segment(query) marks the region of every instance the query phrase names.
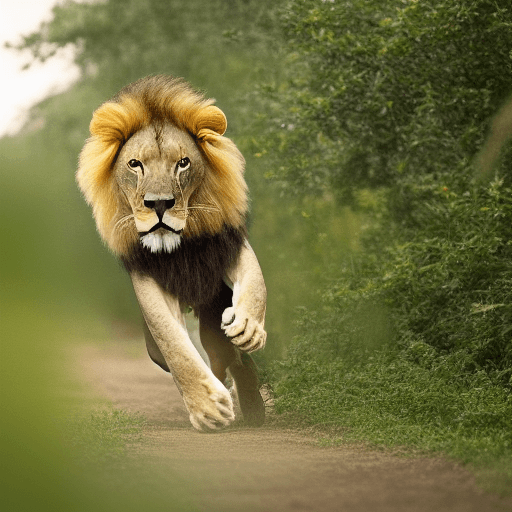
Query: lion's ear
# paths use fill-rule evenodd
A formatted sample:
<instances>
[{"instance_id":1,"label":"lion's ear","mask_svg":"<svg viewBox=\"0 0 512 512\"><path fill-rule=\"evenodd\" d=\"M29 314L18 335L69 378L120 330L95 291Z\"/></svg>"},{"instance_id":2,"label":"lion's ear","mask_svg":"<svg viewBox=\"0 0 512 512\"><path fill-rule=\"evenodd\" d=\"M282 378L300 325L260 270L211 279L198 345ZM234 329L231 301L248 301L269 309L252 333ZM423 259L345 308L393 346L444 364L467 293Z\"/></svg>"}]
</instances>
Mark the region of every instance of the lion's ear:
<instances>
[{"instance_id":1,"label":"lion's ear","mask_svg":"<svg viewBox=\"0 0 512 512\"><path fill-rule=\"evenodd\" d=\"M223 112L216 106L211 105L202 109L197 116L195 124L195 133L197 137L201 139L208 138L208 135L222 135L225 133L227 126L227 119Z\"/></svg>"}]
</instances>

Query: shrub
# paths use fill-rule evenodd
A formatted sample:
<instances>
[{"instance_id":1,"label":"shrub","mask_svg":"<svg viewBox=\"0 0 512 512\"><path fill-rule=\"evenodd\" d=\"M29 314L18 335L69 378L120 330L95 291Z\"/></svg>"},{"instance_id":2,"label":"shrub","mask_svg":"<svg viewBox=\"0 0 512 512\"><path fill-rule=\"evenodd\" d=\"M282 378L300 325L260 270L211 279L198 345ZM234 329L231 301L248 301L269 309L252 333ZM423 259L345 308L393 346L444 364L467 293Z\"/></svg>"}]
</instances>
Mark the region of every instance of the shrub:
<instances>
[{"instance_id":1,"label":"shrub","mask_svg":"<svg viewBox=\"0 0 512 512\"><path fill-rule=\"evenodd\" d=\"M414 0L388 0L384 2L294 0L283 11L283 27L290 45L284 55L292 69L287 80L282 80L265 89L273 132L269 144L279 159L274 176L282 181L285 187L300 194L333 188L345 200L350 199L354 188L399 185L421 175L448 172L473 156L482 142L489 118L510 92L512 65L512 13L506 0L449 1L421 2Z\"/></svg>"},{"instance_id":2,"label":"shrub","mask_svg":"<svg viewBox=\"0 0 512 512\"><path fill-rule=\"evenodd\" d=\"M484 452L503 459L511 456L512 378L512 265L512 197L510 159L503 159L496 179L488 184L474 183L471 162L483 141L491 117L510 92L512 64L512 13L507 2L486 0L421 2L413 0L323 2L293 0L283 11L283 28L290 42L284 57L293 70L260 92L267 102L272 133L264 147L276 164L269 177L297 196L313 195L350 205L364 216L358 248L337 271L337 276L324 290L322 304L314 311L300 311L300 335L295 338L285 360L273 366L277 410L297 412L310 423L331 423L344 427L343 437L365 438L382 444L410 444L431 449L442 449L465 460L482 460Z\"/></svg>"}]
</instances>

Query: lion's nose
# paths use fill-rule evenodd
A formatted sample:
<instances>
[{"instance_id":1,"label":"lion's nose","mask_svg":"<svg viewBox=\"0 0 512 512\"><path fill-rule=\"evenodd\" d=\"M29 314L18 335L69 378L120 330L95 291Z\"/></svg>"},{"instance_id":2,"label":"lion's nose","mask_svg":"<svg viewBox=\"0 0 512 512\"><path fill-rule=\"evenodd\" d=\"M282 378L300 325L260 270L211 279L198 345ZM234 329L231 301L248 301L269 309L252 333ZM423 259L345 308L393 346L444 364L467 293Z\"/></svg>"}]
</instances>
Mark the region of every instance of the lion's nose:
<instances>
[{"instance_id":1,"label":"lion's nose","mask_svg":"<svg viewBox=\"0 0 512 512\"><path fill-rule=\"evenodd\" d=\"M147 198L150 194L147 194L144 199L144 204L147 208L152 209L156 212L160 220L162 219L164 214L166 210L171 208L175 205L175 200L173 197L163 198L155 198L151 197Z\"/></svg>"}]
</instances>

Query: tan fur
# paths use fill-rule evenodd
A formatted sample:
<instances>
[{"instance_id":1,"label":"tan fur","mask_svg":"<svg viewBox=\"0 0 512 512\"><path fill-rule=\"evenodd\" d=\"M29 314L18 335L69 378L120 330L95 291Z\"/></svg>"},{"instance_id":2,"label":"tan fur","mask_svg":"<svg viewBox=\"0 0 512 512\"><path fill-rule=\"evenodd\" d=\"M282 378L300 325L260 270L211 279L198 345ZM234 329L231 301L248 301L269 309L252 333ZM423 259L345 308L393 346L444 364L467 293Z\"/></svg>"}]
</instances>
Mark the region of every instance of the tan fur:
<instances>
[{"instance_id":1,"label":"tan fur","mask_svg":"<svg viewBox=\"0 0 512 512\"><path fill-rule=\"evenodd\" d=\"M124 144L137 132L155 123L165 120L191 135L209 166L202 183L194 196L194 203L214 206L210 210L190 209L184 236L192 236L204 233L217 234L224 224L237 228L243 224L247 210L247 188L243 177L244 159L232 141L223 136L228 123L221 110L212 104L213 100L204 98L181 80L162 76L139 80L124 89L115 97L98 108L94 113L90 126L91 137L87 141L81 153L76 179L87 201L92 207L98 230L102 238L117 256L126 255L139 238L133 222L118 223L131 210L113 174L116 158Z\"/></svg>"}]
</instances>

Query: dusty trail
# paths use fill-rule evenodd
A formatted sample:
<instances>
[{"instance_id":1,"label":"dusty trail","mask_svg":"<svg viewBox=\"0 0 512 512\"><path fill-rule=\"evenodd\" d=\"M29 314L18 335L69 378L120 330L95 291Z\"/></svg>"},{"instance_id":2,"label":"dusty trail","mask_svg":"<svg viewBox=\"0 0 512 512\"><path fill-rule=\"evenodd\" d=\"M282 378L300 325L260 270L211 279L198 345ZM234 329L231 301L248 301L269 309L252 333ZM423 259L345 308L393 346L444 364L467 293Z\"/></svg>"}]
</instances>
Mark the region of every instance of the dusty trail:
<instances>
[{"instance_id":1,"label":"dusty trail","mask_svg":"<svg viewBox=\"0 0 512 512\"><path fill-rule=\"evenodd\" d=\"M150 361L141 341L138 345L115 343L107 350L92 346L82 347L78 358L82 375L96 393L112 402L115 407L143 413L148 421L145 441L135 448L134 457L150 458L160 470L179 471L196 489L196 502L200 510L207 512L341 511L354 512L467 512L512 511L512 500L486 495L477 488L470 473L454 464L438 459L409 459L352 447L324 448L316 446L313 439L295 432L267 427L252 429L239 426L217 434L202 434L194 431L190 425L180 396L171 378Z\"/></svg>"}]
</instances>

